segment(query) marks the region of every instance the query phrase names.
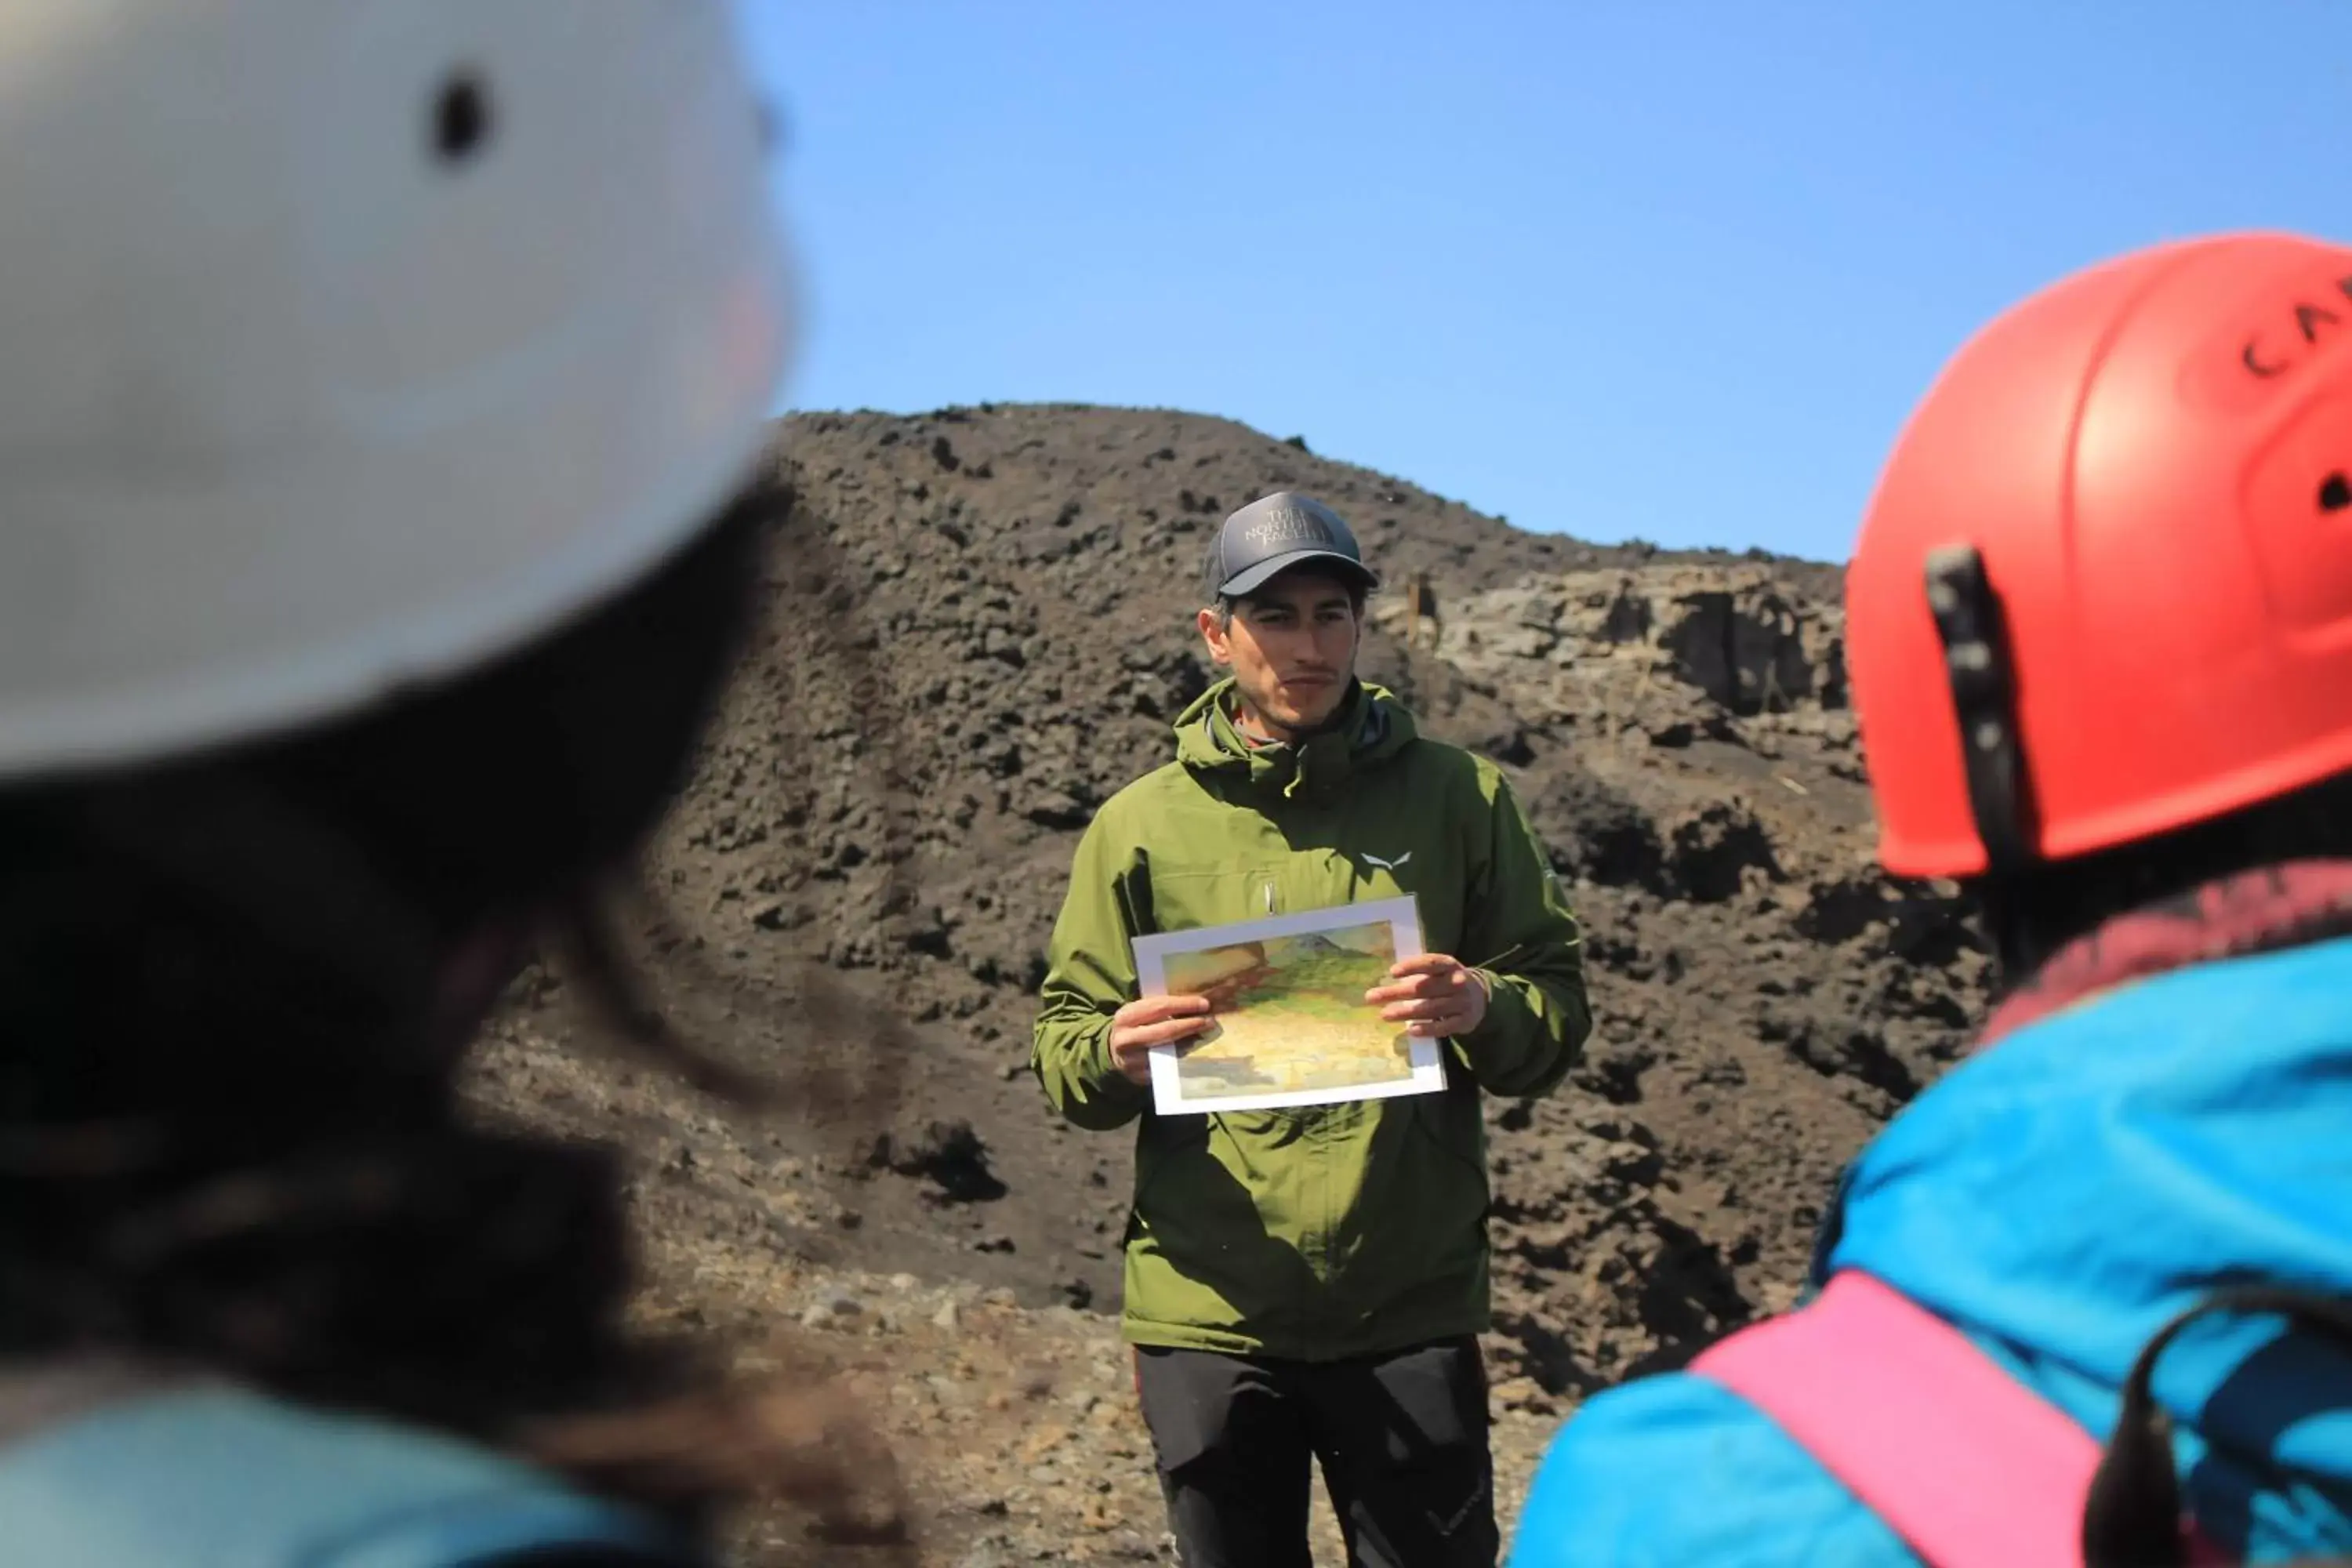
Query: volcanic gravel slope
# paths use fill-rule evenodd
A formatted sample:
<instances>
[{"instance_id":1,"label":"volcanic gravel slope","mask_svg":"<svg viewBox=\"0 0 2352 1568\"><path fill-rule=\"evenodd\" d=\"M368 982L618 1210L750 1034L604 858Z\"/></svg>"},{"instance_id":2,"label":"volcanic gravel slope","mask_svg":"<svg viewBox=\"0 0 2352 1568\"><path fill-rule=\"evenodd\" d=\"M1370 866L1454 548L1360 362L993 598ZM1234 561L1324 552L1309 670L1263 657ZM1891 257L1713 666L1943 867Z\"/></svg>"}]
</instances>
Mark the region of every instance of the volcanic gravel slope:
<instances>
[{"instance_id":1,"label":"volcanic gravel slope","mask_svg":"<svg viewBox=\"0 0 2352 1568\"><path fill-rule=\"evenodd\" d=\"M765 619L628 922L651 998L684 1037L766 1072L811 1078L806 1115L737 1112L613 1051L560 966L533 966L494 1023L476 1090L489 1111L629 1145L651 1275L643 1310L772 1361L772 1330L845 1369L896 1443L927 1563L1163 1556L1163 1530L1113 1323L1129 1138L1067 1130L1049 1116L1025 1064L1034 985L1078 831L1105 797L1171 754L1170 720L1210 679L1191 621L1207 533L1233 508L1277 488L1306 490L1346 515L1393 588L1425 570L1439 594L1443 643L1406 648L1399 592L1375 599L1361 672L1407 700L1428 731L1503 763L1575 894L1599 1024L1584 1063L1554 1098L1492 1103L1498 1327L1491 1341L1507 1507L1556 1418L1589 1390L1679 1362L1718 1333L1790 1300L1834 1173L1883 1119L1957 1056L1984 994L1984 955L1930 893L1878 876L1843 673L1836 568L1756 554L1670 552L1528 533L1400 481L1215 417L1083 406L991 405L919 416L803 415L778 425L770 466L797 499L777 523ZM782 1507L743 1524L743 1563L816 1561L795 1515Z\"/></svg>"}]
</instances>

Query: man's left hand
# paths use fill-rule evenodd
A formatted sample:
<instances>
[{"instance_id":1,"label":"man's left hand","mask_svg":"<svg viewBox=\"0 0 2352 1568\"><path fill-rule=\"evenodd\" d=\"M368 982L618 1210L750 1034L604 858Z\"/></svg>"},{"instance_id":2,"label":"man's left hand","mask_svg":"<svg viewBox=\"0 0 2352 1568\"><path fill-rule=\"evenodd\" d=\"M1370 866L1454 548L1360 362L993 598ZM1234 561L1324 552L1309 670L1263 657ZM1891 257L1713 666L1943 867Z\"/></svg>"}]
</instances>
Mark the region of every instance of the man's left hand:
<instances>
[{"instance_id":1,"label":"man's left hand","mask_svg":"<svg viewBox=\"0 0 2352 1568\"><path fill-rule=\"evenodd\" d=\"M1445 1037L1475 1030L1486 1014L1488 996L1485 985L1468 967L1446 954L1423 954L1401 961L1390 970L1391 983L1368 990L1365 1002L1381 1006L1383 1020L1408 1023L1408 1034L1428 1037Z\"/></svg>"}]
</instances>

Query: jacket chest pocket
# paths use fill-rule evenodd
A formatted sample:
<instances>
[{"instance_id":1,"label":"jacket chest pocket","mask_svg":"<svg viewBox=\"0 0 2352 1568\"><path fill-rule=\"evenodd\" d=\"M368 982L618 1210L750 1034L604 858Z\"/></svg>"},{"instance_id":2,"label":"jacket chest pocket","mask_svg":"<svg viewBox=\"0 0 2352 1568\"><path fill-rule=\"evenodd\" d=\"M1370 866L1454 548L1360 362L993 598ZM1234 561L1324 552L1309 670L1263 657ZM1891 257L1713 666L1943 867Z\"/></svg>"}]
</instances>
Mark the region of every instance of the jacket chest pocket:
<instances>
[{"instance_id":1,"label":"jacket chest pocket","mask_svg":"<svg viewBox=\"0 0 2352 1568\"><path fill-rule=\"evenodd\" d=\"M1445 877L1446 867L1425 849L1402 848L1388 856L1379 852L1319 847L1295 851L1279 863L1256 865L1243 880L1247 920L1399 898L1414 900L1424 944L1430 951L1458 952L1464 917L1463 890Z\"/></svg>"},{"instance_id":2,"label":"jacket chest pocket","mask_svg":"<svg viewBox=\"0 0 2352 1568\"><path fill-rule=\"evenodd\" d=\"M1328 879L1320 865L1319 851L1257 858L1227 873L1243 906L1236 919L1251 920L1316 910L1344 900L1346 895L1329 896Z\"/></svg>"},{"instance_id":3,"label":"jacket chest pocket","mask_svg":"<svg viewBox=\"0 0 2352 1568\"><path fill-rule=\"evenodd\" d=\"M1151 875L1152 923L1159 931L1172 932L1254 920L1308 906L1297 903L1283 868L1276 862L1262 861L1211 868L1156 868Z\"/></svg>"},{"instance_id":4,"label":"jacket chest pocket","mask_svg":"<svg viewBox=\"0 0 2352 1568\"><path fill-rule=\"evenodd\" d=\"M1318 847L1295 851L1279 863L1260 867L1252 872L1249 884L1253 917L1306 912L1341 906L1384 895L1369 891L1360 868L1341 851Z\"/></svg>"}]
</instances>

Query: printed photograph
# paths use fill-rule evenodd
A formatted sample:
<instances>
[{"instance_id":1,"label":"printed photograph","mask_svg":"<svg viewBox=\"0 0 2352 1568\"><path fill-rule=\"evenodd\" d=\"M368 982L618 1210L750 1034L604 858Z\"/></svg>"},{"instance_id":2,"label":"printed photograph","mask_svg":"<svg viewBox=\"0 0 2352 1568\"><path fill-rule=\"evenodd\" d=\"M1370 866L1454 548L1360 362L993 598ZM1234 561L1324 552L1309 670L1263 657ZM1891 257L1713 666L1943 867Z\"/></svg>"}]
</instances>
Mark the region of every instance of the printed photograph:
<instances>
[{"instance_id":1,"label":"printed photograph","mask_svg":"<svg viewBox=\"0 0 2352 1568\"><path fill-rule=\"evenodd\" d=\"M1139 942L1139 964L1148 994L1204 994L1214 1007L1214 1023L1195 1039L1154 1052L1153 1082L1161 1110L1253 1109L1428 1091L1444 1084L1435 1042L1413 1037L1362 999L1399 958L1420 951L1411 899L1286 916Z\"/></svg>"}]
</instances>

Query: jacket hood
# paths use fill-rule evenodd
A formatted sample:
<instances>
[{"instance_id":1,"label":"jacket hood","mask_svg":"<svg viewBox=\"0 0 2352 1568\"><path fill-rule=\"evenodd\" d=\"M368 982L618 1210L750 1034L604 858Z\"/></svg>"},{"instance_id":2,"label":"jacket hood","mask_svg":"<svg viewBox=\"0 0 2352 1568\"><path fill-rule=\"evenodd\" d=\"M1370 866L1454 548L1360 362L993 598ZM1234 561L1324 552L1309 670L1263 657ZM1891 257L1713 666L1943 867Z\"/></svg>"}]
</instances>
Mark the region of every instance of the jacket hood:
<instances>
[{"instance_id":1,"label":"jacket hood","mask_svg":"<svg viewBox=\"0 0 2352 1568\"><path fill-rule=\"evenodd\" d=\"M1325 793L1340 785L1357 768L1391 756L1419 737L1412 712L1387 689L1355 679L1332 723L1300 742L1250 743L1241 732L1235 716L1235 682L1229 677L1213 685L1181 713L1175 721L1178 761L1196 773L1246 782L1253 786L1277 790L1286 797Z\"/></svg>"}]
</instances>

